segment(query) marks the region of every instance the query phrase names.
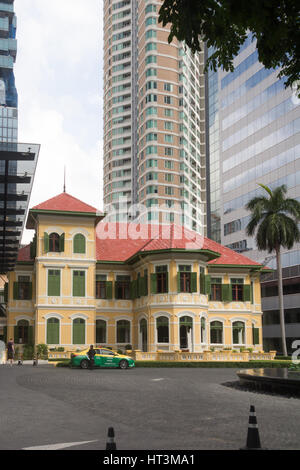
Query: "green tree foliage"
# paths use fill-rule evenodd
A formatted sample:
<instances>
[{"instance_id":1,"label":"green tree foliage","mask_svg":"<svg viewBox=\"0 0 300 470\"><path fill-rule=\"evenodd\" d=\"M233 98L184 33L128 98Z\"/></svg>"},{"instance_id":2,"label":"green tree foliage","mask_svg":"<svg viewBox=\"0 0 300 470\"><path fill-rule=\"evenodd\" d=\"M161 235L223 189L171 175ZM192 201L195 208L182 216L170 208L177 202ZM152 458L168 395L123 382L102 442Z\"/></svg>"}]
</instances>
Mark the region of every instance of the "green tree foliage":
<instances>
[{"instance_id":1,"label":"green tree foliage","mask_svg":"<svg viewBox=\"0 0 300 470\"><path fill-rule=\"evenodd\" d=\"M246 228L246 232L248 236L255 236L256 243L259 250L271 252L275 252L277 261L278 281L279 303L283 353L286 357L287 354L285 335L284 314L282 280L281 254L280 253L281 247L291 249L295 243L300 241L300 232L298 226L300 219L300 202L294 199L286 197L287 189L285 185L276 188L272 191L269 187L259 184L266 192L268 196L258 196L249 201L245 208L251 212L250 220Z\"/></svg>"},{"instance_id":2,"label":"green tree foliage","mask_svg":"<svg viewBox=\"0 0 300 470\"><path fill-rule=\"evenodd\" d=\"M180 41L184 41L189 48L194 52L201 50L201 40L207 43L208 47L213 47L215 51L207 61L206 68L210 67L215 70L219 67L223 67L227 71L234 71L233 60L238 53L240 47L244 42L250 31L257 40L257 47L259 60L267 69L280 67L279 77L286 77L285 86L292 86L300 77L300 0L164 0L159 12L159 21L164 25L170 24L169 43L175 37ZM300 97L300 82L297 86Z\"/></svg>"}]
</instances>

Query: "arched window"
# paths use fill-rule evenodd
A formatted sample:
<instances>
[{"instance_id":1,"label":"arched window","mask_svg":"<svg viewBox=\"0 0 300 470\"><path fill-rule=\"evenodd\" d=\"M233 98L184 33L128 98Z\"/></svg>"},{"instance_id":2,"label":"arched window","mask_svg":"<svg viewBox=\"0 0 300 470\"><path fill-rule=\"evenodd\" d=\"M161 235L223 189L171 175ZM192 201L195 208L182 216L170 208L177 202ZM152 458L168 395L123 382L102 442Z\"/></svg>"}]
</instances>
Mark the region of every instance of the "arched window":
<instances>
[{"instance_id":1,"label":"arched window","mask_svg":"<svg viewBox=\"0 0 300 470\"><path fill-rule=\"evenodd\" d=\"M59 330L60 324L59 319L55 318L49 318L47 321L47 344L52 345L59 344Z\"/></svg>"},{"instance_id":2,"label":"arched window","mask_svg":"<svg viewBox=\"0 0 300 470\"><path fill-rule=\"evenodd\" d=\"M213 344L222 344L223 342L223 326L222 322L218 321L214 321L210 323L210 343Z\"/></svg>"},{"instance_id":3,"label":"arched window","mask_svg":"<svg viewBox=\"0 0 300 470\"><path fill-rule=\"evenodd\" d=\"M232 323L232 330L233 340L233 344L245 344L245 325L244 323L240 321L237 321Z\"/></svg>"},{"instance_id":4,"label":"arched window","mask_svg":"<svg viewBox=\"0 0 300 470\"><path fill-rule=\"evenodd\" d=\"M76 234L74 237L74 253L77 253L82 254L86 253L86 240L84 235L80 234Z\"/></svg>"},{"instance_id":5,"label":"arched window","mask_svg":"<svg viewBox=\"0 0 300 470\"><path fill-rule=\"evenodd\" d=\"M29 321L27 320L18 320L16 328L15 326L14 337L14 342L17 344L28 344L29 342Z\"/></svg>"},{"instance_id":6,"label":"arched window","mask_svg":"<svg viewBox=\"0 0 300 470\"><path fill-rule=\"evenodd\" d=\"M73 344L77 345L81 344L85 344L85 320L81 318L77 318L73 320Z\"/></svg>"},{"instance_id":7,"label":"arched window","mask_svg":"<svg viewBox=\"0 0 300 470\"><path fill-rule=\"evenodd\" d=\"M202 317L201 320L201 343L205 343L206 341L206 322L204 317Z\"/></svg>"},{"instance_id":8,"label":"arched window","mask_svg":"<svg viewBox=\"0 0 300 470\"><path fill-rule=\"evenodd\" d=\"M96 342L97 344L106 343L106 321L99 319L100 320L96 320Z\"/></svg>"},{"instance_id":9,"label":"arched window","mask_svg":"<svg viewBox=\"0 0 300 470\"><path fill-rule=\"evenodd\" d=\"M60 236L56 233L51 233L49 236L49 251L52 252L60 252Z\"/></svg>"},{"instance_id":10,"label":"arched window","mask_svg":"<svg viewBox=\"0 0 300 470\"><path fill-rule=\"evenodd\" d=\"M156 322L157 326L157 342L160 343L169 343L169 321L168 317L162 316L160 317L158 317Z\"/></svg>"},{"instance_id":11,"label":"arched window","mask_svg":"<svg viewBox=\"0 0 300 470\"><path fill-rule=\"evenodd\" d=\"M117 321L117 343L130 343L130 322L127 320L121 320Z\"/></svg>"}]
</instances>

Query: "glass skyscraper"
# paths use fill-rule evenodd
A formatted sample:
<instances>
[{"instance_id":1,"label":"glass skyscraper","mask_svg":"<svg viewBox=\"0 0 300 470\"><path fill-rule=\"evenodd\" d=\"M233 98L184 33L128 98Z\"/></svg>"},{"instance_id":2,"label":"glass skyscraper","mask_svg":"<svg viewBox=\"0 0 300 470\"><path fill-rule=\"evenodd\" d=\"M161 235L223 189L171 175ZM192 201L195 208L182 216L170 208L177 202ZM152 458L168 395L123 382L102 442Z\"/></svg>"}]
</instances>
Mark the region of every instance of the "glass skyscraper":
<instances>
[{"instance_id":1,"label":"glass skyscraper","mask_svg":"<svg viewBox=\"0 0 300 470\"><path fill-rule=\"evenodd\" d=\"M271 267L276 268L275 258L266 253L257 251L254 239L246 236L245 228L249 220L249 214L245 209L245 204L254 196L265 192L257 184L262 183L273 188L282 184L287 184L289 197L300 199L300 102L290 88L285 89L283 79L277 79L278 70L266 70L259 61L255 43L250 33L234 61L235 69L231 74L221 70L209 73L208 85L209 103L207 110L209 123L210 186L209 191L211 203L208 211L209 215L211 237L229 247ZM283 250L284 297L288 344L290 350L293 338L300 338L300 246L298 243L290 253ZM278 350L280 346L279 312L276 285L277 274L265 276L262 291L263 298L265 347Z\"/></svg>"},{"instance_id":2,"label":"glass skyscraper","mask_svg":"<svg viewBox=\"0 0 300 470\"><path fill-rule=\"evenodd\" d=\"M17 49L16 32L16 17L14 13L14 0L0 1L0 142L16 143L18 139L18 97L15 85L14 70L14 65L16 58Z\"/></svg>"}]
</instances>

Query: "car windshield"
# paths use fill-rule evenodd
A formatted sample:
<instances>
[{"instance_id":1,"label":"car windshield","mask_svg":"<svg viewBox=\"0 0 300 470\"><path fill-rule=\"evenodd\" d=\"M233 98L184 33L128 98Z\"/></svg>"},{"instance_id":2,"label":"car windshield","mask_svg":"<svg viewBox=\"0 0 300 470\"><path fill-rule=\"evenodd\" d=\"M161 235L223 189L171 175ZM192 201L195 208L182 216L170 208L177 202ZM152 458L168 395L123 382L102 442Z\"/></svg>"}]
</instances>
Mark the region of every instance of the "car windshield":
<instances>
[{"instance_id":1,"label":"car windshield","mask_svg":"<svg viewBox=\"0 0 300 470\"><path fill-rule=\"evenodd\" d=\"M113 355L113 356L115 355L114 352L110 351L111 350L106 350L102 349L101 351L100 349L100 354L105 355Z\"/></svg>"}]
</instances>

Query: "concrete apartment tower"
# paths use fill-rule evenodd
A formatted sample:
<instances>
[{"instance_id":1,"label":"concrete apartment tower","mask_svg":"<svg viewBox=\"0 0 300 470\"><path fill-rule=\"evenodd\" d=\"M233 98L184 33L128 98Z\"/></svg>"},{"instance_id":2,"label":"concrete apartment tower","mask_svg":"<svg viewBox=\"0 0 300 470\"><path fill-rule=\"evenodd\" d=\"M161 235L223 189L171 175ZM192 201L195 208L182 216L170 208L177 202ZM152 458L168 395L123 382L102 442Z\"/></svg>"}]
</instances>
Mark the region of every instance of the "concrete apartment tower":
<instances>
[{"instance_id":1,"label":"concrete apartment tower","mask_svg":"<svg viewBox=\"0 0 300 470\"><path fill-rule=\"evenodd\" d=\"M259 62L255 43L250 33L234 61L235 69L233 73L227 73L221 70L208 72L208 104L207 108L209 135L208 201L208 236L224 245L272 268L276 269L276 259L267 253L258 251L254 239L246 236L245 229L249 221L249 214L245 208L246 203L256 195L266 193L258 186L259 182L272 188L286 183L288 190L288 196L300 200L300 101L293 90L284 86L284 79L277 79L279 70L267 69ZM284 298L287 344L290 353L293 341L300 338L300 244L296 244L291 251L282 250ZM280 351L281 347L277 287L277 272L263 277L262 294L264 349Z\"/></svg>"},{"instance_id":2,"label":"concrete apartment tower","mask_svg":"<svg viewBox=\"0 0 300 470\"><path fill-rule=\"evenodd\" d=\"M205 100L204 53L193 55L182 44L175 40L168 45L169 30L158 23L158 14L162 1L146 0L104 0L104 203L116 209L120 213L110 216L118 220L126 220L128 207L134 204L141 204L147 209L143 215L141 207L136 213L142 214L140 220L144 222L180 223L202 234L206 234L206 181L205 174L206 160L205 137Z\"/></svg>"}]
</instances>

